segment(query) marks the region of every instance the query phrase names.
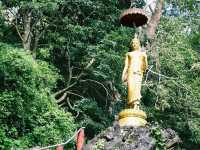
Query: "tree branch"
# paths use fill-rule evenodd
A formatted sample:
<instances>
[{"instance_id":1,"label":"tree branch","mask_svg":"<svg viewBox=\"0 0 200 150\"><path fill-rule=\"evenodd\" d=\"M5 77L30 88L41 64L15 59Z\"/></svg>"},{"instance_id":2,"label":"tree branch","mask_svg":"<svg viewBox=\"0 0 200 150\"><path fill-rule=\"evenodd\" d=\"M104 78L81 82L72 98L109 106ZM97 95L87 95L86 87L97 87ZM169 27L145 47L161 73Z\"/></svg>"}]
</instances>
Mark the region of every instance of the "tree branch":
<instances>
[{"instance_id":1,"label":"tree branch","mask_svg":"<svg viewBox=\"0 0 200 150\"><path fill-rule=\"evenodd\" d=\"M77 96L83 99L86 98L78 94L68 91L67 93Z\"/></svg>"},{"instance_id":2,"label":"tree branch","mask_svg":"<svg viewBox=\"0 0 200 150\"><path fill-rule=\"evenodd\" d=\"M84 79L86 80L81 80L81 82L91 81L92 82L97 83L97 84L102 86L106 92L107 97L109 94L109 93L106 87L101 83L95 80L89 79Z\"/></svg>"},{"instance_id":3,"label":"tree branch","mask_svg":"<svg viewBox=\"0 0 200 150\"><path fill-rule=\"evenodd\" d=\"M13 25L14 25L15 28L19 36L23 43L24 41L23 37L18 28L18 27L17 23L18 25L17 20L17 15L13 13L11 8L6 9L12 14L15 19L15 24L14 22L9 20L10 16L9 18L8 14L4 14L7 16L8 20L7 21L11 23Z\"/></svg>"},{"instance_id":4,"label":"tree branch","mask_svg":"<svg viewBox=\"0 0 200 150\"><path fill-rule=\"evenodd\" d=\"M57 93L51 94L55 97L60 94L64 92L70 88L68 87L66 88L65 88L56 92Z\"/></svg>"},{"instance_id":5,"label":"tree branch","mask_svg":"<svg viewBox=\"0 0 200 150\"><path fill-rule=\"evenodd\" d=\"M68 48L69 45L67 43L67 49L66 53L68 62L68 70L69 74L67 84L67 86L69 86L72 78L72 73L71 60ZM68 43L69 43L69 42L68 41Z\"/></svg>"},{"instance_id":6,"label":"tree branch","mask_svg":"<svg viewBox=\"0 0 200 150\"><path fill-rule=\"evenodd\" d=\"M66 97L67 96L67 92L66 92L61 96L62 97L58 99L57 102L57 103L61 103Z\"/></svg>"},{"instance_id":7,"label":"tree branch","mask_svg":"<svg viewBox=\"0 0 200 150\"><path fill-rule=\"evenodd\" d=\"M80 78L84 75L83 71L76 77L72 77L72 75L69 76L71 76L70 79L71 82L71 78L76 78L76 82L75 80L71 85L70 82L68 84L67 82L68 86L67 87L63 89L58 91L59 92L54 93L53 96L55 97L60 94L66 91L76 85ZM94 62L94 58L92 58L89 63L88 63L84 69L88 69ZM68 67L70 67L69 64Z\"/></svg>"}]
</instances>

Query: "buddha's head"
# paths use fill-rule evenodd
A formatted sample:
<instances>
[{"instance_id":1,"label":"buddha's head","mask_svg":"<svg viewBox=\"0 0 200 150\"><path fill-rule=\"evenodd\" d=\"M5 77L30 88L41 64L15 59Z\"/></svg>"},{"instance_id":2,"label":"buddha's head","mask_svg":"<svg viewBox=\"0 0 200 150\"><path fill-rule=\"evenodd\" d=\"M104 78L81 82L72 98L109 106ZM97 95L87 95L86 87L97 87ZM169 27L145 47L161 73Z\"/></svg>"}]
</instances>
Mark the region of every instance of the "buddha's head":
<instances>
[{"instance_id":1,"label":"buddha's head","mask_svg":"<svg viewBox=\"0 0 200 150\"><path fill-rule=\"evenodd\" d=\"M134 51L140 50L140 47L141 49L139 38L138 40L137 35L135 35L134 40L133 38L130 44L131 50Z\"/></svg>"}]
</instances>

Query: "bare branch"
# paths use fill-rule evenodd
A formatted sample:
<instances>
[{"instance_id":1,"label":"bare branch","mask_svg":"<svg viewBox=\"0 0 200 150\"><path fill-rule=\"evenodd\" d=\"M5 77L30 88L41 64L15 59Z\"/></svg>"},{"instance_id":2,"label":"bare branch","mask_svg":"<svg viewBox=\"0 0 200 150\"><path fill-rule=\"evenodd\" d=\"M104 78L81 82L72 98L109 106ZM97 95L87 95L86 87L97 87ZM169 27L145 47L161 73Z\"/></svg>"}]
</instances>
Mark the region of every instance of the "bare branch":
<instances>
[{"instance_id":1,"label":"bare branch","mask_svg":"<svg viewBox=\"0 0 200 150\"><path fill-rule=\"evenodd\" d=\"M71 104L69 100L69 98L67 98L67 103L70 109L76 111L77 113L75 117L76 119L79 115L81 113L75 109Z\"/></svg>"},{"instance_id":2,"label":"bare branch","mask_svg":"<svg viewBox=\"0 0 200 150\"><path fill-rule=\"evenodd\" d=\"M169 77L165 75L152 71L151 68L146 69L149 71L147 72L150 72L159 76L161 76L169 79L173 79L173 80L178 78Z\"/></svg>"},{"instance_id":3,"label":"bare branch","mask_svg":"<svg viewBox=\"0 0 200 150\"><path fill-rule=\"evenodd\" d=\"M61 90L60 90L52 95L55 97L60 94L66 91L76 85L79 80L84 74L83 70L77 77L72 77L72 75L70 75L70 79L69 79L71 82L71 78L76 78L76 82L75 80L71 85L70 82L68 83L69 85L65 88ZM92 60L88 63L84 69L88 69L94 62L94 58L92 58ZM105 87L104 84L103 86ZM68 67L70 67L69 65Z\"/></svg>"},{"instance_id":4,"label":"bare branch","mask_svg":"<svg viewBox=\"0 0 200 150\"><path fill-rule=\"evenodd\" d=\"M85 68L86 69L88 69L95 61L95 59L93 57L89 62Z\"/></svg>"},{"instance_id":5,"label":"bare branch","mask_svg":"<svg viewBox=\"0 0 200 150\"><path fill-rule=\"evenodd\" d=\"M72 83L72 84L68 86L68 89L72 87L77 84L77 83L79 80L84 74L83 70L77 77L70 77L72 78L76 78L76 81ZM88 64L87 66L86 64L86 68L85 66L84 70L89 68L94 62L94 58L92 58L92 59ZM72 75L71 74L71 76L72 76Z\"/></svg>"},{"instance_id":6,"label":"bare branch","mask_svg":"<svg viewBox=\"0 0 200 150\"><path fill-rule=\"evenodd\" d=\"M149 7L149 8L152 14L154 12L150 4Z\"/></svg>"},{"instance_id":7,"label":"bare branch","mask_svg":"<svg viewBox=\"0 0 200 150\"><path fill-rule=\"evenodd\" d=\"M77 96L83 99L86 98L78 94L68 91L67 93Z\"/></svg>"},{"instance_id":8,"label":"bare branch","mask_svg":"<svg viewBox=\"0 0 200 150\"><path fill-rule=\"evenodd\" d=\"M68 105L70 108L70 109L75 110L71 104L69 100L69 98L66 99L68 100L66 100Z\"/></svg>"},{"instance_id":9,"label":"bare branch","mask_svg":"<svg viewBox=\"0 0 200 150\"><path fill-rule=\"evenodd\" d=\"M106 92L106 93L108 97L109 93L106 87L101 83L95 80L89 79L84 79L86 80L81 80L81 82L91 81L92 82L97 83L97 84L102 86Z\"/></svg>"},{"instance_id":10,"label":"bare branch","mask_svg":"<svg viewBox=\"0 0 200 150\"><path fill-rule=\"evenodd\" d=\"M16 29L17 32L19 36L22 41L23 43L24 41L24 40L21 33L20 32L17 26L18 25L13 24Z\"/></svg>"},{"instance_id":11,"label":"bare branch","mask_svg":"<svg viewBox=\"0 0 200 150\"><path fill-rule=\"evenodd\" d=\"M69 86L72 78L72 73L71 60L68 48L69 45L67 43L67 49L66 53L68 62L68 66L69 78L68 76L67 86ZM69 42L68 41L68 43L69 43Z\"/></svg>"},{"instance_id":12,"label":"bare branch","mask_svg":"<svg viewBox=\"0 0 200 150\"><path fill-rule=\"evenodd\" d=\"M66 88L65 88L61 90L60 90L53 94L54 98L55 97L60 94L64 92L70 88L68 87Z\"/></svg>"},{"instance_id":13,"label":"bare branch","mask_svg":"<svg viewBox=\"0 0 200 150\"><path fill-rule=\"evenodd\" d=\"M67 92L66 92L61 96L62 97L58 99L57 102L57 103L61 103L66 97L67 96Z\"/></svg>"},{"instance_id":14,"label":"bare branch","mask_svg":"<svg viewBox=\"0 0 200 150\"><path fill-rule=\"evenodd\" d=\"M19 30L18 25L17 19L17 15L13 13L11 8L7 9L13 16L15 19L15 24L14 22L9 20L10 16L6 13L4 14L7 15L8 20L7 21L11 23L15 28L19 36L23 43L24 41L23 37Z\"/></svg>"}]
</instances>

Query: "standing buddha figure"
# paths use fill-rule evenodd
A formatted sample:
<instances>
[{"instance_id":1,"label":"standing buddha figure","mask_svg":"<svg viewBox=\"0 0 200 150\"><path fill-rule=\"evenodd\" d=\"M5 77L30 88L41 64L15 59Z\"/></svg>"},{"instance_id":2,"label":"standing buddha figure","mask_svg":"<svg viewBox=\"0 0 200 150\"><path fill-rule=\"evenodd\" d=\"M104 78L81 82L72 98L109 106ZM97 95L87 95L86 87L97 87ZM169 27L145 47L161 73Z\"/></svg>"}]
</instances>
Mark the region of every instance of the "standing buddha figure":
<instances>
[{"instance_id":1,"label":"standing buddha figure","mask_svg":"<svg viewBox=\"0 0 200 150\"><path fill-rule=\"evenodd\" d=\"M147 61L147 57L146 52L142 52L141 49L140 42L136 35L135 34L135 38L131 40L131 52L127 52L125 60L125 64L124 69L122 75L122 81L127 84L128 88L128 105L129 107L134 109L135 110L139 110L139 105L141 97L141 89L143 74L146 70L148 65Z\"/></svg>"}]
</instances>

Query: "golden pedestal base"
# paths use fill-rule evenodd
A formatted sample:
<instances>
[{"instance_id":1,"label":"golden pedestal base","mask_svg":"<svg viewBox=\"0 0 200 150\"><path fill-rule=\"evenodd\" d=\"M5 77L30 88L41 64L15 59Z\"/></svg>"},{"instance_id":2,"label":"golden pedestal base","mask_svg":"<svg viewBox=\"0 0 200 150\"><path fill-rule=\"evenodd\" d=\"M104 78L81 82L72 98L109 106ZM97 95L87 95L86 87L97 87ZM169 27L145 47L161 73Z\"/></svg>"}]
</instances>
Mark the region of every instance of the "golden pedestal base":
<instances>
[{"instance_id":1,"label":"golden pedestal base","mask_svg":"<svg viewBox=\"0 0 200 150\"><path fill-rule=\"evenodd\" d=\"M122 128L123 126L140 127L145 126L147 123L146 119L147 117L146 113L144 111L140 110L129 109L126 109L122 110L119 114L119 124Z\"/></svg>"}]
</instances>

